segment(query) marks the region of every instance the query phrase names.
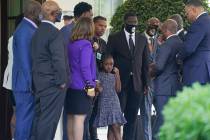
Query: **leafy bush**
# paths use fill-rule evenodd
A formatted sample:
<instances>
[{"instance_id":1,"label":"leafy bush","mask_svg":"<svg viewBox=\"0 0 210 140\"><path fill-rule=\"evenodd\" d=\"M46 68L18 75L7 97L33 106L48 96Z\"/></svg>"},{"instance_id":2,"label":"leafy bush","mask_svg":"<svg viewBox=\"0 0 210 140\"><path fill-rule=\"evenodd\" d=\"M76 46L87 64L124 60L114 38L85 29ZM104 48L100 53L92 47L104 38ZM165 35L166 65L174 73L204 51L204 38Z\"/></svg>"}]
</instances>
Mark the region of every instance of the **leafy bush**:
<instances>
[{"instance_id":1,"label":"leafy bush","mask_svg":"<svg viewBox=\"0 0 210 140\"><path fill-rule=\"evenodd\" d=\"M138 14L139 20L139 31L141 31L141 32L145 30L145 24L148 19L152 17L156 17L160 19L162 21L166 20L170 15L176 14L178 13L182 15L182 17L186 17L184 15L184 4L183 0L128 0L124 2L124 4L118 7L111 21L111 24L113 28L112 31L115 32L121 30L123 23L123 17L126 12L131 11L135 12ZM203 0L207 7L208 0ZM185 19L185 24L187 24L187 22Z\"/></svg>"},{"instance_id":2,"label":"leafy bush","mask_svg":"<svg viewBox=\"0 0 210 140\"><path fill-rule=\"evenodd\" d=\"M165 107L163 113L165 121L162 127L161 128L159 135L160 136L160 140L210 140L210 85L202 86L196 83L197 84L194 84L192 88L184 88L184 89L180 94L179 92L177 97L170 100L168 104Z\"/></svg>"}]
</instances>

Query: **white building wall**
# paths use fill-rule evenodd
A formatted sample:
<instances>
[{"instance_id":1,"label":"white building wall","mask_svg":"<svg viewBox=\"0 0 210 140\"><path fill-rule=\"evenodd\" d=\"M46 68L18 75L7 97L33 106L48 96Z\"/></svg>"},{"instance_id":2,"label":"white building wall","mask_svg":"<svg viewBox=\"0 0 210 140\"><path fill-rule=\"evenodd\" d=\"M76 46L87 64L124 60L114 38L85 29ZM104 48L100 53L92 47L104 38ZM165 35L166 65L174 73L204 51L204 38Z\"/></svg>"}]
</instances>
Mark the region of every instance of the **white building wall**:
<instances>
[{"instance_id":1,"label":"white building wall","mask_svg":"<svg viewBox=\"0 0 210 140\"><path fill-rule=\"evenodd\" d=\"M64 15L66 14L69 15L73 15L73 10L75 5L80 2L83 1L88 3L92 5L93 6L93 10L94 16L100 15L106 17L108 21L108 25L109 25L110 22L112 17L114 14L117 7L122 4L125 0L54 0L58 3L62 10ZM55 24L60 28L63 27L63 22ZM108 26L108 28L109 31L110 26Z\"/></svg>"},{"instance_id":2,"label":"white building wall","mask_svg":"<svg viewBox=\"0 0 210 140\"><path fill-rule=\"evenodd\" d=\"M54 0L58 2L58 3L61 7L63 11L73 11L74 7L77 3L81 2L81 0L80 0ZM92 5L93 5L94 0L82 0L83 1L88 3Z\"/></svg>"}]
</instances>

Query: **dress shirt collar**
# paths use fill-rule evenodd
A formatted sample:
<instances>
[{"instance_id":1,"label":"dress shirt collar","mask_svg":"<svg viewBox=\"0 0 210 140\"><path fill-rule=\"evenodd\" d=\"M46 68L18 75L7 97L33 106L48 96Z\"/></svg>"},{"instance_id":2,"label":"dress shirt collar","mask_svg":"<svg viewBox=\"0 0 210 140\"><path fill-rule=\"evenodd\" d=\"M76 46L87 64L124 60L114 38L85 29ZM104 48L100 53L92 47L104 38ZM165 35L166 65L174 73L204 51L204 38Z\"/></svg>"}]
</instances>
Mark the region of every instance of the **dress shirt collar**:
<instances>
[{"instance_id":1,"label":"dress shirt collar","mask_svg":"<svg viewBox=\"0 0 210 140\"><path fill-rule=\"evenodd\" d=\"M127 42L129 44L130 33L125 30L125 27L124 30ZM131 37L134 43L135 46L135 32L131 34Z\"/></svg>"},{"instance_id":2,"label":"dress shirt collar","mask_svg":"<svg viewBox=\"0 0 210 140\"><path fill-rule=\"evenodd\" d=\"M55 27L56 28L57 28L55 24L52 22L48 20L42 20L42 22L48 23Z\"/></svg>"},{"instance_id":3,"label":"dress shirt collar","mask_svg":"<svg viewBox=\"0 0 210 140\"><path fill-rule=\"evenodd\" d=\"M148 40L152 39L151 38L155 39L155 36L157 35L152 36L148 35L146 31L144 31L145 36L147 39Z\"/></svg>"},{"instance_id":4,"label":"dress shirt collar","mask_svg":"<svg viewBox=\"0 0 210 140\"><path fill-rule=\"evenodd\" d=\"M177 35L180 35L178 34L184 30L184 28L183 28L177 31Z\"/></svg>"},{"instance_id":5,"label":"dress shirt collar","mask_svg":"<svg viewBox=\"0 0 210 140\"><path fill-rule=\"evenodd\" d=\"M130 36L130 33L126 31L125 27L124 29L124 33L125 31L126 36ZM135 36L135 32L131 34L133 38L134 35Z\"/></svg>"},{"instance_id":6,"label":"dress shirt collar","mask_svg":"<svg viewBox=\"0 0 210 140\"><path fill-rule=\"evenodd\" d=\"M29 22L36 28L38 28L38 27L33 21L28 18L24 17L25 20Z\"/></svg>"},{"instance_id":7,"label":"dress shirt collar","mask_svg":"<svg viewBox=\"0 0 210 140\"><path fill-rule=\"evenodd\" d=\"M172 37L175 36L177 36L177 34L173 34L169 36L168 35L167 40Z\"/></svg>"},{"instance_id":8,"label":"dress shirt collar","mask_svg":"<svg viewBox=\"0 0 210 140\"><path fill-rule=\"evenodd\" d=\"M144 33L147 39L154 38L150 36L149 36L146 31Z\"/></svg>"},{"instance_id":9,"label":"dress shirt collar","mask_svg":"<svg viewBox=\"0 0 210 140\"><path fill-rule=\"evenodd\" d=\"M201 16L207 12L203 12L197 16L196 19L197 19Z\"/></svg>"}]
</instances>

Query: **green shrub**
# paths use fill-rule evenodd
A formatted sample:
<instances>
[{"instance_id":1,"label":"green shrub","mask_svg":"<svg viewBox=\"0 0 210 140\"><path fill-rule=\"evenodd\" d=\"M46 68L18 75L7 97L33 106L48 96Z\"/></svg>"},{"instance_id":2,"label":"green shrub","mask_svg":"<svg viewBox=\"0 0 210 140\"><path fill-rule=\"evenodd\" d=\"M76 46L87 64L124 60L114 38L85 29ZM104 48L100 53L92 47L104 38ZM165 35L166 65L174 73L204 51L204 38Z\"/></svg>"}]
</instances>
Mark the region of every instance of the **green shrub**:
<instances>
[{"instance_id":1,"label":"green shrub","mask_svg":"<svg viewBox=\"0 0 210 140\"><path fill-rule=\"evenodd\" d=\"M115 32L121 30L123 23L123 17L125 13L129 11L133 11L137 13L139 18L139 31L141 32L145 30L145 24L148 19L152 17L156 17L160 19L162 21L166 20L170 15L176 14L178 13L182 15L182 17L186 17L184 15L184 4L183 0L127 0L124 4L118 7L111 21L112 28L113 26L112 32ZM207 0L202 0L205 1L206 7L208 7ZM185 19L185 24L186 26L187 22Z\"/></svg>"},{"instance_id":2,"label":"green shrub","mask_svg":"<svg viewBox=\"0 0 210 140\"><path fill-rule=\"evenodd\" d=\"M168 104L165 107L163 113L165 121L162 127L161 128L159 135L160 136L160 140L210 140L210 85L202 86L196 83L197 84L194 84L192 88L184 88L183 92L178 93L177 97L170 100Z\"/></svg>"}]
</instances>

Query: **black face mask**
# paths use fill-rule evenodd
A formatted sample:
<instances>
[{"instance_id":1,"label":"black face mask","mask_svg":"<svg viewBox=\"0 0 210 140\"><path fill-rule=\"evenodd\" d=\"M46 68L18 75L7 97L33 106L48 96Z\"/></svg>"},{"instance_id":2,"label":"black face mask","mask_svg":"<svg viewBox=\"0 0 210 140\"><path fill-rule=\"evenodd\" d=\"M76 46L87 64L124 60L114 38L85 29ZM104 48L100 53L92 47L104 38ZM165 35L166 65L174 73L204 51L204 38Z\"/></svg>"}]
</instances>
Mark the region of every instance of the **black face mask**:
<instances>
[{"instance_id":1,"label":"black face mask","mask_svg":"<svg viewBox=\"0 0 210 140\"><path fill-rule=\"evenodd\" d=\"M137 25L135 25L125 24L125 30L131 34L135 32Z\"/></svg>"},{"instance_id":2,"label":"black face mask","mask_svg":"<svg viewBox=\"0 0 210 140\"><path fill-rule=\"evenodd\" d=\"M56 22L61 22L62 12L60 10L57 14L55 21Z\"/></svg>"},{"instance_id":3,"label":"black face mask","mask_svg":"<svg viewBox=\"0 0 210 140\"><path fill-rule=\"evenodd\" d=\"M147 34L150 36L155 36L157 34L158 30L158 26L156 25L152 25L148 26L147 30Z\"/></svg>"}]
</instances>

